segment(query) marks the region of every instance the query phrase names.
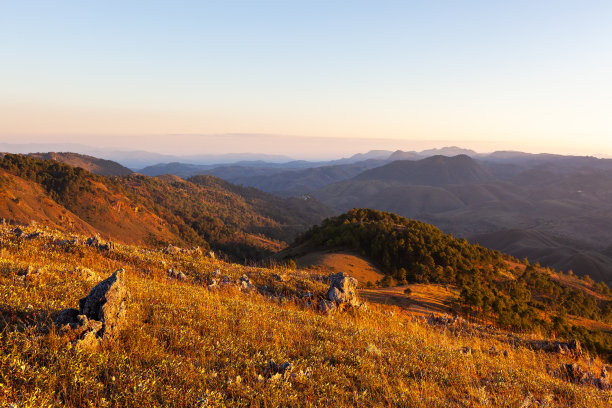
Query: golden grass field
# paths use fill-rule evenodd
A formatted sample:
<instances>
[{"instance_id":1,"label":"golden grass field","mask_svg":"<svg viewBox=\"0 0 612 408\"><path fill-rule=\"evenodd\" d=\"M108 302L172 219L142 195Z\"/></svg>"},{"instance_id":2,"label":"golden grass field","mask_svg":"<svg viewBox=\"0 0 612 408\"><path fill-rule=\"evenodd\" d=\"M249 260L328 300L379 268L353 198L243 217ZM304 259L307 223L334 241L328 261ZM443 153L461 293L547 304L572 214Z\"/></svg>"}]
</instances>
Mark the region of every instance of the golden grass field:
<instances>
[{"instance_id":1,"label":"golden grass field","mask_svg":"<svg viewBox=\"0 0 612 408\"><path fill-rule=\"evenodd\" d=\"M17 238L6 228L0 230L0 407L278 407L283 406L332 407L612 407L612 392L585 385L573 384L549 374L547 368L575 361L570 356L516 348L496 338L462 335L416 322L399 312L402 305L386 305L366 290L360 292L369 302L369 311L325 316L306 305L303 294L309 292L320 297L327 286L310 278L310 271L247 267L189 254L170 255L140 247L118 245L114 251L104 252L81 245L57 247L50 237L28 240ZM131 297L128 327L119 339L94 353L68 347L66 337L53 328L51 321L62 308L75 307L94 285L74 270L78 267L90 268L104 278L118 268L125 268ZM234 279L245 273L256 286L278 296L242 292L231 286L210 292L203 283L216 268ZM431 289L412 285L414 298L424 306L429 302L442 308L440 294L452 294L452 288ZM269 360L292 363L295 375L285 381L263 378ZM178 268L189 277L184 282L166 279L166 268ZM601 360L580 359L579 364L598 374ZM19 275L26 267L42 268L32 279L20 280ZM489 354L490 347L507 351L507 356ZM475 350L471 356L458 352L466 345ZM277 274L287 275L285 280L274 279Z\"/></svg>"}]
</instances>

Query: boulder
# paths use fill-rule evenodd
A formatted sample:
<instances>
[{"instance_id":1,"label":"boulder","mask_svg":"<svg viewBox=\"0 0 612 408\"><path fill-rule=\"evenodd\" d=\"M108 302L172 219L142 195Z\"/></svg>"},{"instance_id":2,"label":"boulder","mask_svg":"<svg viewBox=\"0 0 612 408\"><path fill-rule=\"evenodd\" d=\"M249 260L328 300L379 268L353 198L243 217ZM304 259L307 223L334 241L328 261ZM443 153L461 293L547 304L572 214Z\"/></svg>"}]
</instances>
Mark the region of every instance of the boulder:
<instances>
[{"instance_id":1,"label":"boulder","mask_svg":"<svg viewBox=\"0 0 612 408\"><path fill-rule=\"evenodd\" d=\"M70 332L71 337L75 339L73 343L76 347L91 350L96 350L103 340L114 340L127 323L127 313L126 308L130 293L125 285L125 273L123 269L119 269L106 279L96 285L85 298L79 300L79 310L70 308L64 310L56 317L54 324L64 332Z\"/></svg>"},{"instance_id":2,"label":"boulder","mask_svg":"<svg viewBox=\"0 0 612 408\"><path fill-rule=\"evenodd\" d=\"M562 364L559 369L555 370L552 374L555 376L576 384L589 385L596 387L602 390L610 390L610 386L606 371L603 368L600 376L584 370L580 365L574 363L572 364Z\"/></svg>"},{"instance_id":3,"label":"boulder","mask_svg":"<svg viewBox=\"0 0 612 408\"><path fill-rule=\"evenodd\" d=\"M292 363L286 362L278 366L272 358L267 363L266 368L264 372L264 377L269 379L273 381L287 381L290 377L293 368Z\"/></svg>"},{"instance_id":4,"label":"boulder","mask_svg":"<svg viewBox=\"0 0 612 408\"><path fill-rule=\"evenodd\" d=\"M325 298L319 304L319 309L325 313L328 314L336 310L343 310L349 307L357 307L363 310L368 310L364 303L360 303L357 296L356 290L358 281L354 277L346 276L342 272L328 276L329 277L330 286Z\"/></svg>"},{"instance_id":5,"label":"boulder","mask_svg":"<svg viewBox=\"0 0 612 408\"><path fill-rule=\"evenodd\" d=\"M358 304L356 290L358 282L357 279L347 276L346 276L341 272L329 276L330 288L328 292L328 299L334 301L342 303L348 303L357 307ZM335 295L336 299L330 297Z\"/></svg>"},{"instance_id":6,"label":"boulder","mask_svg":"<svg viewBox=\"0 0 612 408\"><path fill-rule=\"evenodd\" d=\"M125 273L123 269L119 269L108 278L96 285L85 298L80 299L79 304L79 312L91 319L101 321L104 325L102 334L106 337L115 337L123 327L127 321L126 310L126 303L129 297L129 292L125 284Z\"/></svg>"}]
</instances>

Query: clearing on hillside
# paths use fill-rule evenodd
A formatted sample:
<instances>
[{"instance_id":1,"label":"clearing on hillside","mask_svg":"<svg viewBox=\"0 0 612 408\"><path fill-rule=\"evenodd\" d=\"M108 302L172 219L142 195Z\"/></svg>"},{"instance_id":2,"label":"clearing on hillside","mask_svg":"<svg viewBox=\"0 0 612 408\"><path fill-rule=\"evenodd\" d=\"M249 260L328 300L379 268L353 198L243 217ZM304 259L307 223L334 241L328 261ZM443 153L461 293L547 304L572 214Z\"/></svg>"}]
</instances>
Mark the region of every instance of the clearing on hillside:
<instances>
[{"instance_id":1,"label":"clearing on hillside","mask_svg":"<svg viewBox=\"0 0 612 408\"><path fill-rule=\"evenodd\" d=\"M438 284L412 284L408 285L385 288L363 289L359 290L359 295L369 302L379 303L401 307L406 313L417 316L428 315L433 312L438 313L451 313L450 303L458 297L458 289L452 285ZM411 292L407 295L405 291L408 287Z\"/></svg>"},{"instance_id":2,"label":"clearing on hillside","mask_svg":"<svg viewBox=\"0 0 612 408\"><path fill-rule=\"evenodd\" d=\"M315 251L304 255L294 260L300 268L308 268L317 269L326 274L342 272L355 278L363 285L369 282L374 284L385 276L380 270L370 262L360 256L350 252Z\"/></svg>"}]
</instances>

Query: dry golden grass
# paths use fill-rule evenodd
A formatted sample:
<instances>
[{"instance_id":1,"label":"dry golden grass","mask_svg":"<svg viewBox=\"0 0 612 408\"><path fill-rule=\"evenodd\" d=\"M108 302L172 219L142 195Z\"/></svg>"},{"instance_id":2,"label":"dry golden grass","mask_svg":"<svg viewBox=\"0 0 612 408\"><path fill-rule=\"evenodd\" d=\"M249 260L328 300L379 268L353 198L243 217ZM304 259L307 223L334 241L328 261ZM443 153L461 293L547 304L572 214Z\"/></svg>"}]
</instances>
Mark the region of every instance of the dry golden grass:
<instances>
[{"instance_id":1,"label":"dry golden grass","mask_svg":"<svg viewBox=\"0 0 612 408\"><path fill-rule=\"evenodd\" d=\"M362 289L358 292L365 300L378 303L399 306L406 314L418 316L427 315L433 312L438 313L451 313L451 305L453 301L457 299L459 294L457 288L451 285L435 284L412 284L386 288ZM409 295L404 292L408 287L411 291Z\"/></svg>"},{"instance_id":2,"label":"dry golden grass","mask_svg":"<svg viewBox=\"0 0 612 408\"><path fill-rule=\"evenodd\" d=\"M67 406L72 407L151 407L242 406L265 407L289 406L324 407L476 407L495 406L506 407L535 406L528 401L538 401L541 407L609 407L612 403L612 393L569 383L548 374L545 369L572 361L569 357L512 347L495 339L455 335L412 322L399 314L389 315L392 306L372 304L369 313L335 315L329 318L301 305L230 288L210 292L199 283L217 268L234 279L245 272L256 285L289 296L302 296L303 292L323 293L325 285L310 280L307 273L244 267L189 255L169 255L124 245L107 254L86 247L58 248L48 238L26 241L3 233L0 254L0 406L37 407ZM54 330L43 332L60 309L74 307L95 283L85 281L72 271L78 266L90 268L104 277L117 268L125 267L132 296L129 326L120 340L93 354L66 347L66 339ZM295 376L285 382L262 379L268 359L293 363ZM186 282L167 280L165 270L169 267L179 268L190 277ZM33 279L22 282L17 274L29 265L45 268ZM508 357L486 353L492 347L508 351ZM457 350L468 345L476 352L468 357ZM285 281L275 280L272 275L282 272L290 277ZM598 370L602 363L592 362L592 371Z\"/></svg>"}]
</instances>

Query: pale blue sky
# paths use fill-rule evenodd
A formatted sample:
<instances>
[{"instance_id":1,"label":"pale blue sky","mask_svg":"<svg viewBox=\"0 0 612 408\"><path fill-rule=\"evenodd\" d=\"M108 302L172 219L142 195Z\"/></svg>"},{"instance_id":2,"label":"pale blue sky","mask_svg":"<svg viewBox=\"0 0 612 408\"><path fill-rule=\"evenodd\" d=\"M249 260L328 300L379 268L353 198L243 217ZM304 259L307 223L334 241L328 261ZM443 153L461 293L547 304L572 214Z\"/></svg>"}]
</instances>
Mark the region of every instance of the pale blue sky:
<instances>
[{"instance_id":1,"label":"pale blue sky","mask_svg":"<svg viewBox=\"0 0 612 408\"><path fill-rule=\"evenodd\" d=\"M110 143L139 147L150 134L149 150L163 149L160 135L249 133L322 137L403 139L402 148L413 141L482 147L478 150L511 149L612 155L612 3L608 1L239 1L0 1L0 142L50 141L100 143L100 134ZM247 146L220 146L219 151L239 151ZM260 150L279 148L261 145Z\"/></svg>"}]
</instances>

